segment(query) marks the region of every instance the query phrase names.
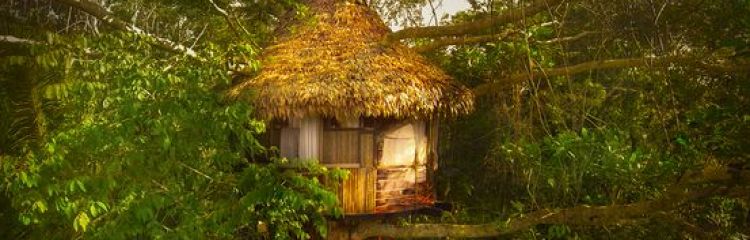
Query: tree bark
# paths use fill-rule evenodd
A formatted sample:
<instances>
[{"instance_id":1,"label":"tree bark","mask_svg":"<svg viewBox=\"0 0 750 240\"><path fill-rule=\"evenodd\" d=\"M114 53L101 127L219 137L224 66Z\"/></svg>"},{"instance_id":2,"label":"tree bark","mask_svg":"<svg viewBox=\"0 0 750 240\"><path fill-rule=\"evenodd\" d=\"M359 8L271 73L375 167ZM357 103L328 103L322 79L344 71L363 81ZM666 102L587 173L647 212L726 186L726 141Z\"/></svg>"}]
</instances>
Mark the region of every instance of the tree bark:
<instances>
[{"instance_id":1,"label":"tree bark","mask_svg":"<svg viewBox=\"0 0 750 240\"><path fill-rule=\"evenodd\" d=\"M549 9L549 7L556 6L564 2L564 0L537 0L525 8L514 9L506 11L496 16L492 16L477 20L459 24L440 26L406 28L393 33L388 36L387 41L396 41L409 38L429 38L464 35L471 33L480 32L494 26L515 22L529 16L532 16L536 14Z\"/></svg>"},{"instance_id":2,"label":"tree bark","mask_svg":"<svg viewBox=\"0 0 750 240\"><path fill-rule=\"evenodd\" d=\"M116 29L133 33L144 37L149 40L151 44L160 48L177 53L183 54L201 60L197 53L190 48L165 38L159 37L148 33L141 29L118 18L113 14L96 3L85 0L55 0L55 1L69 6L87 13L101 20L110 26Z\"/></svg>"}]
</instances>

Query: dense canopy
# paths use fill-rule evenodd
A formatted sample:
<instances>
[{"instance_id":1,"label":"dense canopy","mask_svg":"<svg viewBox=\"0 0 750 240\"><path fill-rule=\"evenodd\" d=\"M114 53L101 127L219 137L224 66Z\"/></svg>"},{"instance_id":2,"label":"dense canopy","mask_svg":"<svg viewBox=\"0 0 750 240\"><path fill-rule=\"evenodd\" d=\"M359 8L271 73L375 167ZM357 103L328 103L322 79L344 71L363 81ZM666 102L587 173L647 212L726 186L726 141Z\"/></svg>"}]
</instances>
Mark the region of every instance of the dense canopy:
<instances>
[{"instance_id":1,"label":"dense canopy","mask_svg":"<svg viewBox=\"0 0 750 240\"><path fill-rule=\"evenodd\" d=\"M429 239L750 239L750 10L749 0L200 0L7 0L0 4L0 234L0 239ZM426 139L439 139L427 149L440 161L434 175L395 171L361 179L355 171L325 167L308 160L292 169L278 148L261 144L299 133L267 119L306 114L403 117L402 121L364 121L365 129L351 129L347 121L322 121L329 131L361 144L347 149L353 159L383 159L386 140L399 147L425 141L380 133L419 117L453 116L472 110L470 114L431 124ZM340 216L348 209L338 187L360 179L370 181L358 189L378 189L391 174L430 181L436 201L450 208L435 215ZM418 192L411 189L381 192L386 198ZM344 149L338 140L321 144ZM386 26L401 27L392 33Z\"/></svg>"},{"instance_id":2,"label":"dense canopy","mask_svg":"<svg viewBox=\"0 0 750 240\"><path fill-rule=\"evenodd\" d=\"M230 90L230 97L251 96L260 114L269 117L284 118L309 114L317 114L329 116L360 116L417 118L436 115L453 116L469 112L473 107L472 93L463 86L452 83L450 77L412 50L398 43L387 43L383 40L390 31L375 13L365 6L351 3L339 3L331 9L316 8L313 22L302 23L265 50L261 60L262 66L260 73Z\"/></svg>"}]
</instances>

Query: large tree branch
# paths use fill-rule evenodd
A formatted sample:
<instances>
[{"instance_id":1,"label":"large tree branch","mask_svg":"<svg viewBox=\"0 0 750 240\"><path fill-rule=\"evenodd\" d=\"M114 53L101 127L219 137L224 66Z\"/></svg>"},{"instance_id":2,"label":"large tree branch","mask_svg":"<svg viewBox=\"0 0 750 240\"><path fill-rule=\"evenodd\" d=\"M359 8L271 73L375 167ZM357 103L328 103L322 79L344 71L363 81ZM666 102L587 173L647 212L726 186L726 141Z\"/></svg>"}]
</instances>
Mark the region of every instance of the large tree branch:
<instances>
[{"instance_id":1,"label":"large tree branch","mask_svg":"<svg viewBox=\"0 0 750 240\"><path fill-rule=\"evenodd\" d=\"M144 37L149 40L151 44L163 49L177 53L181 53L194 58L200 59L197 53L190 48L165 38L159 37L148 33L141 29L118 18L113 14L96 3L85 0L54 0L56 1L87 13L103 21L110 26L119 30L133 33Z\"/></svg>"},{"instance_id":2,"label":"large tree branch","mask_svg":"<svg viewBox=\"0 0 750 240\"><path fill-rule=\"evenodd\" d=\"M388 41L395 41L410 38L421 38L453 36L463 35L482 31L493 26L515 22L520 20L528 16L532 16L546 10L551 6L555 6L561 4L565 0L536 0L528 6L524 8L514 9L508 10L498 15L464 23L441 26L419 27L406 28L395 32L388 36Z\"/></svg>"},{"instance_id":3,"label":"large tree branch","mask_svg":"<svg viewBox=\"0 0 750 240\"><path fill-rule=\"evenodd\" d=\"M418 224L401 226L374 222L365 222L354 227L350 233L351 239L365 239L371 237L411 238L434 238L439 237L462 238L471 238L490 237L514 233L541 224L598 225L605 225L621 223L626 220L654 217L663 217L663 213L673 210L684 203L719 194L732 195L747 195L750 189L744 184L737 184L738 182L745 183L750 182L750 174L746 171L738 172L728 168L720 167L709 167L695 174L687 174L657 200L650 200L627 204L593 207L584 205L566 209L548 210L541 210L513 218L501 223L469 225L445 224ZM709 183L714 183L718 185L703 186Z\"/></svg>"},{"instance_id":4,"label":"large tree branch","mask_svg":"<svg viewBox=\"0 0 750 240\"><path fill-rule=\"evenodd\" d=\"M750 66L742 64L723 63L721 64L710 64L701 62L694 57L680 56L663 56L661 57L647 57L619 59L600 60L587 62L574 65L555 68L537 69L527 72L517 73L505 78L495 81L482 84L474 88L475 95L481 95L486 94L500 86L516 84L528 79L531 79L537 76L544 77L571 75L596 70L626 68L649 66L662 66L674 63L678 63L715 72L745 72L750 71Z\"/></svg>"}]
</instances>

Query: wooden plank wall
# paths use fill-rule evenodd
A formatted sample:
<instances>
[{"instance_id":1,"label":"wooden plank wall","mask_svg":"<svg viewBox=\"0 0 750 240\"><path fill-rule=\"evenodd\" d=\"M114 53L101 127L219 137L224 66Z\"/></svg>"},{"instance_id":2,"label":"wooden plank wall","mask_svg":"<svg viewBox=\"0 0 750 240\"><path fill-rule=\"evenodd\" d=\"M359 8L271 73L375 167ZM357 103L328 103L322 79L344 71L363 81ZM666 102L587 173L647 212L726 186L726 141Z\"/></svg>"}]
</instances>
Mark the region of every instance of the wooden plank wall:
<instances>
[{"instance_id":1,"label":"wooden plank wall","mask_svg":"<svg viewBox=\"0 0 750 240\"><path fill-rule=\"evenodd\" d=\"M372 132L368 131L331 131L323 134L327 134L324 141L324 159L323 163L333 166L337 165L349 171L349 175L347 179L343 181L336 192L344 210L344 214L358 214L373 213L375 208L375 187L376 171L374 165L374 137ZM351 163L358 163L358 166L346 166Z\"/></svg>"},{"instance_id":2,"label":"wooden plank wall","mask_svg":"<svg viewBox=\"0 0 750 240\"><path fill-rule=\"evenodd\" d=\"M366 175L365 182L366 189L365 192L365 206L364 213L373 213L375 209L376 184L377 170L375 166L375 138L373 132L371 132L361 134L360 148L363 167L362 169L364 170Z\"/></svg>"},{"instance_id":3,"label":"wooden plank wall","mask_svg":"<svg viewBox=\"0 0 750 240\"><path fill-rule=\"evenodd\" d=\"M435 167L435 152L436 128L430 124L422 124L414 135L421 135L418 139L403 137L405 140L409 140L411 144L404 144L389 149L398 150L405 145L414 149L407 153L413 157L405 165L401 165L399 161L383 161L386 159L374 159L378 157L382 158L390 154L377 154L376 145L381 144L388 137L395 138L399 136L381 136L376 144L374 131L361 129L332 129L323 131L323 144L321 163L333 167L337 167L349 170L349 177L341 183L337 190L337 194L345 214L363 214L402 211L421 207L434 203L431 174ZM403 154L405 151L396 151Z\"/></svg>"}]
</instances>

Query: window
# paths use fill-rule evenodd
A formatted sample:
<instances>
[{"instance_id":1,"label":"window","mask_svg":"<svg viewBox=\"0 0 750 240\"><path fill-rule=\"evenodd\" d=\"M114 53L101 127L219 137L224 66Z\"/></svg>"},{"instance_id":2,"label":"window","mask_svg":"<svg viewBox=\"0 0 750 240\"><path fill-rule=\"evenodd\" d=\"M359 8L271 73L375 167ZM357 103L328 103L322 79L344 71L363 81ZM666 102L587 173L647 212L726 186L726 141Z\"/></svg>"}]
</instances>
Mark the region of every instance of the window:
<instances>
[{"instance_id":1,"label":"window","mask_svg":"<svg viewBox=\"0 0 750 240\"><path fill-rule=\"evenodd\" d=\"M361 150L362 138L359 118L343 119L339 119L330 118L324 120L324 127L322 139L322 150L321 163L329 166L345 168L357 168L361 167Z\"/></svg>"},{"instance_id":2,"label":"window","mask_svg":"<svg viewBox=\"0 0 750 240\"><path fill-rule=\"evenodd\" d=\"M270 139L271 145L278 147L280 157L283 157L291 159L299 157L299 133L300 135L299 120L273 120L271 123L271 130L269 130L270 135L271 133Z\"/></svg>"}]
</instances>

